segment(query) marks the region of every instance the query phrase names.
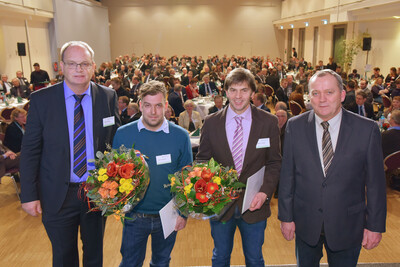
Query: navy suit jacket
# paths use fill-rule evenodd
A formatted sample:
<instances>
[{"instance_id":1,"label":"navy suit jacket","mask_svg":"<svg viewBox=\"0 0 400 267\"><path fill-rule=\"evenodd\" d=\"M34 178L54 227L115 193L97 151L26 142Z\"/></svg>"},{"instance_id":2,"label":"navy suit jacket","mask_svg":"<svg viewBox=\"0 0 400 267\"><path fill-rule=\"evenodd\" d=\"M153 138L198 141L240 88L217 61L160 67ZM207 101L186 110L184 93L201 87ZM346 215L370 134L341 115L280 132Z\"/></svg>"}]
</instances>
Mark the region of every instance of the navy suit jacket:
<instances>
[{"instance_id":1,"label":"navy suit jacket","mask_svg":"<svg viewBox=\"0 0 400 267\"><path fill-rule=\"evenodd\" d=\"M342 108L343 113L336 147L331 165L325 177L321 164L316 137L316 131L314 111L310 111L291 118L287 123L286 129L279 189L278 219L284 222L295 222L295 236L312 246L317 244L323 227L328 246L332 250L337 251L359 246L362 242L364 228L374 232L385 232L386 210L386 184L383 163L380 133L377 124L373 121L354 114Z\"/></svg>"},{"instance_id":2,"label":"navy suit jacket","mask_svg":"<svg viewBox=\"0 0 400 267\"><path fill-rule=\"evenodd\" d=\"M21 186L21 201L22 203L40 200L42 208L44 212L56 213L60 210L65 199L69 186L71 169L70 158L70 149L68 127L63 83L62 82L50 87L39 90L31 94L31 99L25 133L23 138L20 164ZM117 101L117 96L114 90L109 88L104 87L91 82L91 88L93 115L93 138L94 154L98 151L105 151L107 143L111 145L116 130L120 124ZM107 127L103 127L103 119L112 116L115 118L115 124Z\"/></svg>"},{"instance_id":3,"label":"navy suit jacket","mask_svg":"<svg viewBox=\"0 0 400 267\"><path fill-rule=\"evenodd\" d=\"M185 110L185 109L183 106L182 100L178 94L174 92L171 92L168 97L168 100L169 106L170 104L173 109L176 117L179 117L179 114Z\"/></svg>"},{"instance_id":4,"label":"navy suit jacket","mask_svg":"<svg viewBox=\"0 0 400 267\"><path fill-rule=\"evenodd\" d=\"M205 96L207 95L208 91L206 91L205 87L205 83L202 83L199 87L199 93L200 95ZM214 94L218 94L218 89L215 83L213 82L209 82L209 86L210 86L212 91Z\"/></svg>"}]
</instances>

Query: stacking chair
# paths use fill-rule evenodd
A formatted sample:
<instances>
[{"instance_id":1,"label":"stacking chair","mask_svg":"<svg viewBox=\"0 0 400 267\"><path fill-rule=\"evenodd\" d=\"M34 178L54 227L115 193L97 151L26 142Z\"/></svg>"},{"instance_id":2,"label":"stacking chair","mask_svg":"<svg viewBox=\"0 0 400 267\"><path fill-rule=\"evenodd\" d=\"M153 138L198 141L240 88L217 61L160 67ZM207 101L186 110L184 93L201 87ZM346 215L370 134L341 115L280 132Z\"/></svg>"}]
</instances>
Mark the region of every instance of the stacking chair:
<instances>
[{"instance_id":1,"label":"stacking chair","mask_svg":"<svg viewBox=\"0 0 400 267\"><path fill-rule=\"evenodd\" d=\"M292 101L289 102L289 107L293 116L299 115L302 111L302 107L297 102L292 100Z\"/></svg>"},{"instance_id":2,"label":"stacking chair","mask_svg":"<svg viewBox=\"0 0 400 267\"><path fill-rule=\"evenodd\" d=\"M0 116L0 120L1 120L9 124L10 122L11 124L11 115L12 111L16 108L14 107L10 108L6 108L1 111Z\"/></svg>"},{"instance_id":3,"label":"stacking chair","mask_svg":"<svg viewBox=\"0 0 400 267\"><path fill-rule=\"evenodd\" d=\"M386 172L387 171L392 171L400 168L400 151L397 151L389 155L384 159L384 164Z\"/></svg>"},{"instance_id":4,"label":"stacking chair","mask_svg":"<svg viewBox=\"0 0 400 267\"><path fill-rule=\"evenodd\" d=\"M25 105L24 103L23 109L28 112L29 108L30 101L28 101Z\"/></svg>"},{"instance_id":5,"label":"stacking chair","mask_svg":"<svg viewBox=\"0 0 400 267\"><path fill-rule=\"evenodd\" d=\"M269 102L269 98L273 99L274 91L274 90L270 85L266 84L265 85L265 93L267 100L267 102Z\"/></svg>"},{"instance_id":6,"label":"stacking chair","mask_svg":"<svg viewBox=\"0 0 400 267\"><path fill-rule=\"evenodd\" d=\"M388 96L384 95L382 95L382 101L384 108L388 108L392 105L392 101L391 100Z\"/></svg>"}]
</instances>

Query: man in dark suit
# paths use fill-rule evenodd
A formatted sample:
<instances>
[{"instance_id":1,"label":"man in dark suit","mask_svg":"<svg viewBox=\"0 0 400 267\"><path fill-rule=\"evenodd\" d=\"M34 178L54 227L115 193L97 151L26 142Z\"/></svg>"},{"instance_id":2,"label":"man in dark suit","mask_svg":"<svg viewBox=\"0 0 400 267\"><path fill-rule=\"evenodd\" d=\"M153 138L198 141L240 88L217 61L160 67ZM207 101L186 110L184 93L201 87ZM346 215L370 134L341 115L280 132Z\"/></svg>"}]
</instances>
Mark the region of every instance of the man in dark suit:
<instances>
[{"instance_id":1,"label":"man in dark suit","mask_svg":"<svg viewBox=\"0 0 400 267\"><path fill-rule=\"evenodd\" d=\"M29 97L31 92L30 91L29 87L28 87L24 84L20 84L20 80L16 78L15 77L12 81L12 83L13 87L11 87L10 92L12 96L16 97L27 98Z\"/></svg>"},{"instance_id":2,"label":"man in dark suit","mask_svg":"<svg viewBox=\"0 0 400 267\"><path fill-rule=\"evenodd\" d=\"M132 122L138 120L141 116L142 115L139 109L139 105L136 103L129 103L128 108L127 106L127 111L129 118L129 122Z\"/></svg>"},{"instance_id":3,"label":"man in dark suit","mask_svg":"<svg viewBox=\"0 0 400 267\"><path fill-rule=\"evenodd\" d=\"M183 104L186 100L182 94L183 86L178 83L179 84L175 84L174 89L174 91L170 93L168 97L168 101L169 105L173 108L176 117L179 117L179 114L185 110Z\"/></svg>"},{"instance_id":4,"label":"man in dark suit","mask_svg":"<svg viewBox=\"0 0 400 267\"><path fill-rule=\"evenodd\" d=\"M16 73L16 77L20 82L21 86L22 84L24 85L28 87L30 86L28 85L30 85L28 80L26 80L28 79L24 77L22 71L17 71Z\"/></svg>"},{"instance_id":5,"label":"man in dark suit","mask_svg":"<svg viewBox=\"0 0 400 267\"><path fill-rule=\"evenodd\" d=\"M329 266L356 266L361 248L372 249L378 245L385 231L386 211L386 189L382 153L377 153L381 150L380 133L376 123L356 115L342 108L341 103L345 97L341 77L332 70L326 69L316 73L310 80L310 94L313 110L292 118L287 122L279 191L279 212L278 217L281 222L281 231L286 240L292 240L296 235L296 253L298 266L319 266L323 244L327 252Z\"/></svg>"},{"instance_id":6,"label":"man in dark suit","mask_svg":"<svg viewBox=\"0 0 400 267\"><path fill-rule=\"evenodd\" d=\"M223 109L223 97L219 95L218 95L214 97L214 103L215 105L213 107L209 108L209 113L207 114L210 114L218 112L218 111Z\"/></svg>"},{"instance_id":7,"label":"man in dark suit","mask_svg":"<svg viewBox=\"0 0 400 267\"><path fill-rule=\"evenodd\" d=\"M255 79L251 72L242 68L236 68L226 77L225 88L230 104L221 111L206 117L201 133L200 144L196 160L207 160L213 158L224 166L234 166L238 173L240 182L246 183L248 178L265 166L265 171L262 185L259 192L253 198L250 209L242 213L244 192L240 193L239 197L231 202L225 213L221 215L220 220L210 220L212 236L214 240L214 247L212 260L213 266L229 266L234 234L237 226L241 233L244 253L246 261L246 266L264 266L262 251L266 221L270 214L269 202L278 181L281 163L278 122L276 117L251 105L250 100L256 89Z\"/></svg>"},{"instance_id":8,"label":"man in dark suit","mask_svg":"<svg viewBox=\"0 0 400 267\"><path fill-rule=\"evenodd\" d=\"M286 78L283 78L281 81L281 86L275 92L275 94L278 99L278 101L284 102L284 103L288 104L288 100L289 98L287 94L286 93L287 89L287 85L288 83Z\"/></svg>"},{"instance_id":9,"label":"man in dark suit","mask_svg":"<svg viewBox=\"0 0 400 267\"><path fill-rule=\"evenodd\" d=\"M130 116L129 117L127 108L130 102L129 98L126 96L120 96L118 99L118 107L120 115L121 125L127 124L129 122Z\"/></svg>"},{"instance_id":10,"label":"man in dark suit","mask_svg":"<svg viewBox=\"0 0 400 267\"><path fill-rule=\"evenodd\" d=\"M355 103L349 106L348 110L358 114L365 117L375 120L375 117L372 104L371 104L367 102L367 95L364 91L360 90L357 90L355 98Z\"/></svg>"},{"instance_id":11,"label":"man in dark suit","mask_svg":"<svg viewBox=\"0 0 400 267\"><path fill-rule=\"evenodd\" d=\"M382 133L382 141L383 157L385 158L389 155L395 152L400 151L400 110L393 110L390 115L389 124L390 122L391 127L386 131Z\"/></svg>"},{"instance_id":12,"label":"man in dark suit","mask_svg":"<svg viewBox=\"0 0 400 267\"><path fill-rule=\"evenodd\" d=\"M266 99L266 98L265 94L261 93L254 93L252 99L253 103L256 107L266 111L267 112L271 112L271 110L265 105Z\"/></svg>"},{"instance_id":13,"label":"man in dark suit","mask_svg":"<svg viewBox=\"0 0 400 267\"><path fill-rule=\"evenodd\" d=\"M205 75L203 78L203 82L199 87L199 94L203 96L210 95L214 95L218 94L218 89L215 83L214 82L210 82L210 77L209 75Z\"/></svg>"},{"instance_id":14,"label":"man in dark suit","mask_svg":"<svg viewBox=\"0 0 400 267\"><path fill-rule=\"evenodd\" d=\"M94 72L94 52L86 43L78 41L65 43L61 49L61 67L65 76L64 82L32 93L26 128L22 146L20 171L21 177L21 197L22 207L29 215L36 216L42 213L42 220L52 245L53 251L53 266L79 266L79 260L77 244L78 231L79 225L83 248L83 266L102 266L103 237L105 225L105 218L101 216L101 212L88 212L88 203L81 187L89 175L88 170L94 169L93 161L97 151L106 151L106 144L111 144L116 130L120 123L118 114L117 101L117 96L114 90L89 82Z\"/></svg>"},{"instance_id":15,"label":"man in dark suit","mask_svg":"<svg viewBox=\"0 0 400 267\"><path fill-rule=\"evenodd\" d=\"M266 79L266 84L270 85L274 90L276 92L280 85L278 74L276 69L274 69L271 71L271 75L267 76Z\"/></svg>"},{"instance_id":16,"label":"man in dark suit","mask_svg":"<svg viewBox=\"0 0 400 267\"><path fill-rule=\"evenodd\" d=\"M11 116L12 122L11 124L7 126L5 133L4 140L3 144L11 150L16 153L20 152L21 151L21 147L23 136L25 131L25 127L27 115L27 112L23 109L17 108L12 111Z\"/></svg>"}]
</instances>

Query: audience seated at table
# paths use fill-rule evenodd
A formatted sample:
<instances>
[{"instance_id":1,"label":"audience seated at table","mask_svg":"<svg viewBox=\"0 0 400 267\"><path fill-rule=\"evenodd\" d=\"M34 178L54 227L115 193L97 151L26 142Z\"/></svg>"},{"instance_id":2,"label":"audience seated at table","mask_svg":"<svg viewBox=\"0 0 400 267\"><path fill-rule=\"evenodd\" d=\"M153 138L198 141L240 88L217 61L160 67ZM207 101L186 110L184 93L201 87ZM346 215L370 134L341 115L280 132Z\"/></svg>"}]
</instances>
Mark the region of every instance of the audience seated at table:
<instances>
[{"instance_id":1,"label":"audience seated at table","mask_svg":"<svg viewBox=\"0 0 400 267\"><path fill-rule=\"evenodd\" d=\"M13 80L12 78L12 83L13 87L11 87L10 92L11 95L15 97L28 98L29 98L31 92L29 88L29 87L24 84L21 84L19 79L18 78L14 78Z\"/></svg>"},{"instance_id":2,"label":"audience seated at table","mask_svg":"<svg viewBox=\"0 0 400 267\"><path fill-rule=\"evenodd\" d=\"M391 114L389 121L389 123L391 126L388 130L382 133L382 144L383 154L384 158L393 153L397 151L400 151L400 110L394 110Z\"/></svg>"},{"instance_id":3,"label":"audience seated at table","mask_svg":"<svg viewBox=\"0 0 400 267\"><path fill-rule=\"evenodd\" d=\"M390 92L389 91L388 89L384 87L383 83L383 79L382 77L378 77L375 81L374 85L372 86L371 91L373 95L374 101L378 103L382 104L382 95L384 95L384 94L388 96Z\"/></svg>"},{"instance_id":4,"label":"audience seated at table","mask_svg":"<svg viewBox=\"0 0 400 267\"><path fill-rule=\"evenodd\" d=\"M128 112L127 108L130 102L129 98L126 96L120 96L118 99L118 106L121 123L121 125L127 124L129 122L130 118L129 114L128 116Z\"/></svg>"},{"instance_id":5,"label":"audience seated at table","mask_svg":"<svg viewBox=\"0 0 400 267\"><path fill-rule=\"evenodd\" d=\"M178 124L177 118L175 117L175 113L173 109L169 104L165 112L165 118L169 121L174 122L172 123Z\"/></svg>"},{"instance_id":6,"label":"audience seated at table","mask_svg":"<svg viewBox=\"0 0 400 267\"><path fill-rule=\"evenodd\" d=\"M360 115L361 116L369 118L375 120L375 115L373 109L373 107L371 103L367 102L367 94L361 89L356 90L355 102L349 106L348 110Z\"/></svg>"},{"instance_id":7,"label":"audience seated at table","mask_svg":"<svg viewBox=\"0 0 400 267\"><path fill-rule=\"evenodd\" d=\"M15 108L11 113L11 115L12 123L6 128L4 140L3 144L12 151L16 153L20 152L21 150L22 139L25 132L25 128L27 113L24 109L19 108Z\"/></svg>"},{"instance_id":8,"label":"audience seated at table","mask_svg":"<svg viewBox=\"0 0 400 267\"><path fill-rule=\"evenodd\" d=\"M389 121L390 115L392 112L392 111L396 110L400 110L400 96L396 96L394 97L393 97L391 106L384 111L384 115Z\"/></svg>"},{"instance_id":9,"label":"audience seated at table","mask_svg":"<svg viewBox=\"0 0 400 267\"><path fill-rule=\"evenodd\" d=\"M215 96L213 100L214 102L214 106L208 109L209 113L207 114L211 114L219 111L223 109L223 97L219 95Z\"/></svg>"},{"instance_id":10,"label":"audience seated at table","mask_svg":"<svg viewBox=\"0 0 400 267\"><path fill-rule=\"evenodd\" d=\"M180 113L184 111L185 109L183 105L183 104L186 99L186 91L184 95L182 92L182 88L184 89L182 85L178 84L177 84L173 87L173 91L169 93L168 99L168 103L170 104L173 109L176 116L179 117Z\"/></svg>"},{"instance_id":11,"label":"audience seated at table","mask_svg":"<svg viewBox=\"0 0 400 267\"><path fill-rule=\"evenodd\" d=\"M287 89L287 87L288 83L286 78L282 78L280 83L281 85L275 92L276 98L277 96L278 101L281 101L287 104L288 102L288 97L286 93Z\"/></svg>"},{"instance_id":12,"label":"audience seated at table","mask_svg":"<svg viewBox=\"0 0 400 267\"><path fill-rule=\"evenodd\" d=\"M179 115L179 119L178 121L180 126L191 132L197 129L202 127L202 120L199 112L192 110L196 107L195 106L194 102L191 100L187 100L184 105L185 111L184 111Z\"/></svg>"},{"instance_id":13,"label":"audience seated at table","mask_svg":"<svg viewBox=\"0 0 400 267\"><path fill-rule=\"evenodd\" d=\"M206 75L204 75L202 81L203 79L203 83L199 86L199 94L203 96L210 95L214 95L219 94L219 90L216 85L215 83L210 81L210 76Z\"/></svg>"},{"instance_id":14,"label":"audience seated at table","mask_svg":"<svg viewBox=\"0 0 400 267\"><path fill-rule=\"evenodd\" d=\"M390 69L390 73L386 76L385 80L385 84L390 87L393 83L393 86L396 79L398 76L397 71L395 67L391 67Z\"/></svg>"},{"instance_id":15,"label":"audience seated at table","mask_svg":"<svg viewBox=\"0 0 400 267\"><path fill-rule=\"evenodd\" d=\"M254 105L258 108L259 108L267 112L271 112L271 110L265 105L266 101L266 97L265 94L258 92L254 94L253 93L252 101Z\"/></svg>"},{"instance_id":16,"label":"audience seated at table","mask_svg":"<svg viewBox=\"0 0 400 267\"><path fill-rule=\"evenodd\" d=\"M391 93L391 97L394 98L396 96L400 96L400 78L398 79L393 83L395 83L395 87L393 89Z\"/></svg>"},{"instance_id":17,"label":"audience seated at table","mask_svg":"<svg viewBox=\"0 0 400 267\"><path fill-rule=\"evenodd\" d=\"M139 107L140 106L136 103L129 103L128 107L127 108L127 114L129 117L129 123L137 120L141 117L141 113Z\"/></svg>"},{"instance_id":18,"label":"audience seated at table","mask_svg":"<svg viewBox=\"0 0 400 267\"><path fill-rule=\"evenodd\" d=\"M195 78L193 78L185 88L186 93L187 97L187 99L191 99L195 98L199 96L197 82L199 81Z\"/></svg>"}]
</instances>

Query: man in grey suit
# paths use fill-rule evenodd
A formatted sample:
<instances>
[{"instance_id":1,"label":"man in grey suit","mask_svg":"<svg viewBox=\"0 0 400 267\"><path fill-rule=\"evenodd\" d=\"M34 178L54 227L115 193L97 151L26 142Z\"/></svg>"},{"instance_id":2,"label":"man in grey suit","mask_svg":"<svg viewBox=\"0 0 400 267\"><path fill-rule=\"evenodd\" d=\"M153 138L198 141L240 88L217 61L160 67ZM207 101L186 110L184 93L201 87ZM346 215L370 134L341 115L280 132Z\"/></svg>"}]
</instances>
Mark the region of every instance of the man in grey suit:
<instances>
[{"instance_id":1,"label":"man in grey suit","mask_svg":"<svg viewBox=\"0 0 400 267\"><path fill-rule=\"evenodd\" d=\"M318 72L311 78L309 86L313 110L291 119L287 122L279 191L279 212L278 217L281 222L281 231L286 240L292 240L296 235L296 253L298 266L318 266L322 255L322 245L326 248L329 266L334 267L356 266L361 248L372 249L378 245L385 231L386 211L386 190L381 149L380 132L375 122L352 113L342 108L341 103L345 97L341 77L332 70L327 69Z\"/></svg>"},{"instance_id":2,"label":"man in grey suit","mask_svg":"<svg viewBox=\"0 0 400 267\"><path fill-rule=\"evenodd\" d=\"M207 116L203 125L200 140L200 144L196 160L209 160L211 157L224 166L234 166L238 173L240 182L246 183L248 178L265 166L265 171L262 185L258 193L253 198L250 209L241 214L244 196L244 191L231 204L219 220L210 220L211 232L214 242L212 261L212 266L230 266L230 256L232 251L234 234L238 226L241 233L246 266L265 266L262 253L267 219L271 214L269 203L278 181L281 163L278 122L275 116L261 110L250 104L250 100L256 89L255 80L250 71L242 68L235 68L227 77L224 85L230 104L221 111Z\"/></svg>"},{"instance_id":3,"label":"man in grey suit","mask_svg":"<svg viewBox=\"0 0 400 267\"><path fill-rule=\"evenodd\" d=\"M88 212L88 203L81 187L88 177L88 170L94 169L93 161L97 151L105 151L107 144L111 144L116 130L120 124L117 105L117 96L114 90L90 82L94 72L94 52L85 42L73 41L65 44L61 49L61 67L65 76L64 82L55 85L32 93L27 123L22 145L20 169L21 179L21 196L22 208L29 214L36 217L42 213L42 221L52 244L53 252L53 266L79 266L79 255L77 245L78 230L80 227L80 234L83 246L83 266L102 267L103 238L105 221L100 212Z\"/></svg>"}]
</instances>

